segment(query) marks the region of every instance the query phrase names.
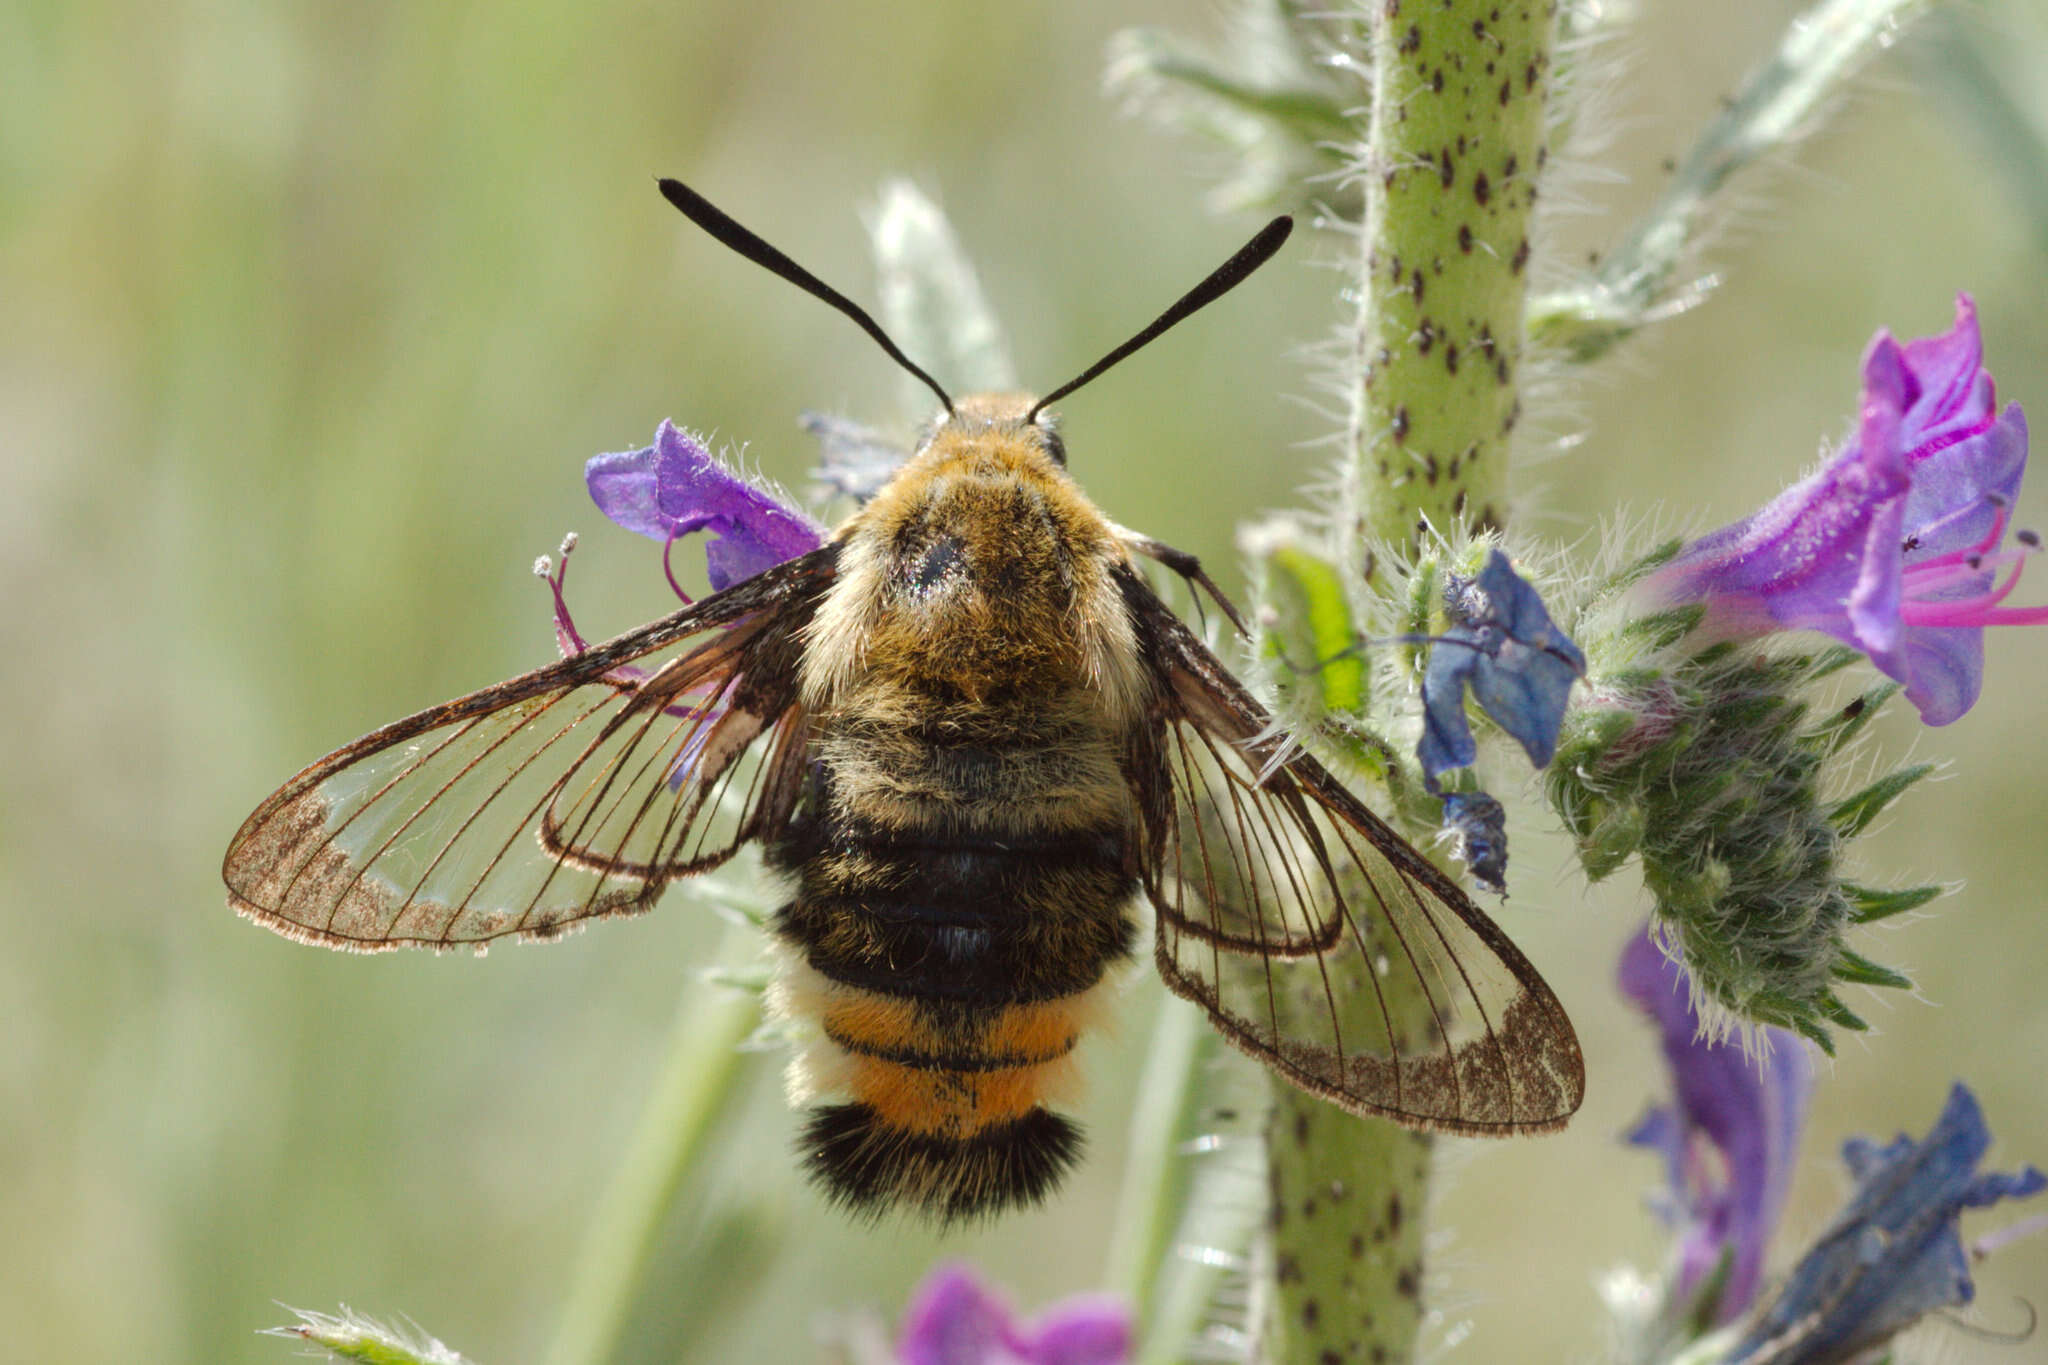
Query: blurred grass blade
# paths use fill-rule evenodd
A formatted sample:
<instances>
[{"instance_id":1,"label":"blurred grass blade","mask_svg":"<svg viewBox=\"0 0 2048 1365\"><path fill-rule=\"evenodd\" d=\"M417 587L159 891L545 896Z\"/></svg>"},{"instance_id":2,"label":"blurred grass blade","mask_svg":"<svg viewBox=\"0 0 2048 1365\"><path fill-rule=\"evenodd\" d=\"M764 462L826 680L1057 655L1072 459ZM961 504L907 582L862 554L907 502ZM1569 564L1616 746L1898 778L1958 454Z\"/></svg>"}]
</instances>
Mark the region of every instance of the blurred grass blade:
<instances>
[{"instance_id":1,"label":"blurred grass blade","mask_svg":"<svg viewBox=\"0 0 2048 1365\"><path fill-rule=\"evenodd\" d=\"M595 1212L573 1275L547 1365L599 1365L612 1359L639 1291L664 1218L702 1151L705 1134L723 1107L743 1058L741 1046L760 1020L760 1000L749 993L699 987L690 991L677 1014L663 1067L613 1179ZM758 952L761 938L751 929L737 924L728 929L721 959Z\"/></svg>"},{"instance_id":2,"label":"blurred grass blade","mask_svg":"<svg viewBox=\"0 0 2048 1365\"><path fill-rule=\"evenodd\" d=\"M1016 389L1017 379L1003 330L983 293L974 267L941 208L907 180L887 181L870 232L877 269L882 325L908 356L931 371L953 395ZM918 425L936 409L931 395L915 377L905 376L900 387L903 414Z\"/></svg>"},{"instance_id":3,"label":"blurred grass blade","mask_svg":"<svg viewBox=\"0 0 2048 1365\"><path fill-rule=\"evenodd\" d=\"M1711 275L1681 276L1716 195L1736 173L1810 132L1831 100L1871 56L1894 45L1905 24L1930 7L1931 0L1821 0L1792 19L1776 51L1747 78L1680 163L1662 195L1611 253L1577 283L1529 300L1528 324L1531 335L1582 361L1595 358L1644 325L1685 310L1703 298L1717 282Z\"/></svg>"}]
</instances>

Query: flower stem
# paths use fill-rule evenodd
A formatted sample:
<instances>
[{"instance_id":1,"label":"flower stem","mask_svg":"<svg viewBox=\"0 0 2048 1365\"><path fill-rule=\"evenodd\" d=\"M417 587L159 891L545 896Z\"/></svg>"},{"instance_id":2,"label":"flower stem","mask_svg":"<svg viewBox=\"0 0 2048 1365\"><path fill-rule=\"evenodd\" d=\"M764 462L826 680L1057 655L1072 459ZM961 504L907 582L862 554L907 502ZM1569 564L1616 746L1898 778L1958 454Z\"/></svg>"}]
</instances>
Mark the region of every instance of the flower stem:
<instances>
[{"instance_id":1,"label":"flower stem","mask_svg":"<svg viewBox=\"0 0 2048 1365\"><path fill-rule=\"evenodd\" d=\"M549 1365L601 1365L612 1358L640 1288L664 1218L701 1151L705 1135L724 1102L744 1057L739 1047L760 1020L759 996L731 989L703 986L691 991L679 1009L661 1071L612 1182L602 1199L586 1235L547 1361ZM759 949L759 931L738 923L729 930L720 961Z\"/></svg>"},{"instance_id":2,"label":"flower stem","mask_svg":"<svg viewBox=\"0 0 2048 1365\"><path fill-rule=\"evenodd\" d=\"M1521 362L1530 222L1546 146L1544 104L1550 72L1555 6L1546 0L1499 4L1489 0L1388 0L1374 6L1369 42L1374 91L1359 171L1369 179L1354 285L1359 306L1341 525L1354 555L1368 537L1400 545L1413 541L1422 522L1442 531L1495 527L1503 521L1508 439L1520 414L1516 383Z\"/></svg>"},{"instance_id":3,"label":"flower stem","mask_svg":"<svg viewBox=\"0 0 2048 1365\"><path fill-rule=\"evenodd\" d=\"M1370 585L1378 576L1368 543L1412 553L1430 535L1495 528L1504 520L1508 441L1518 418L1530 219L1543 160L1556 7L1547 0L1379 0L1363 22L1374 91L1358 167L1369 180L1354 283L1359 309L1347 385L1352 401L1336 540L1346 577ZM1421 1288L1432 1140L1381 1121L1354 1118L1318 1098L1281 1086L1268 1129L1270 1262L1261 1268L1255 1317L1260 1359L1276 1364L1339 1359L1410 1361L1424 1317ZM1427 1000L1385 1000L1395 1017L1424 1030L1430 1018ZM1363 988L1350 994L1362 1009L1380 994Z\"/></svg>"},{"instance_id":4,"label":"flower stem","mask_svg":"<svg viewBox=\"0 0 2048 1365\"><path fill-rule=\"evenodd\" d=\"M1270 1365L1291 1365L1335 1359L1403 1361L1413 1358L1424 1311L1421 1286L1432 1139L1380 1120L1362 1120L1304 1092L1278 1086L1268 1130L1272 1262L1255 1275L1266 1294L1258 1322L1258 1359Z\"/></svg>"}]
</instances>

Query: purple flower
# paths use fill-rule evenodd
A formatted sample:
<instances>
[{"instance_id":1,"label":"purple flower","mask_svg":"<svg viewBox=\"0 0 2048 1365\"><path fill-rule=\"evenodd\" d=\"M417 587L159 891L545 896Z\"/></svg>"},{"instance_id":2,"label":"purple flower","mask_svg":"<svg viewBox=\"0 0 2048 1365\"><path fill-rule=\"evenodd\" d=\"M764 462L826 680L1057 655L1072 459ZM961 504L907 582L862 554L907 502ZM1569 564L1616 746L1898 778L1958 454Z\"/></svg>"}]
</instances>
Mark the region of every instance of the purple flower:
<instances>
[{"instance_id":1,"label":"purple flower","mask_svg":"<svg viewBox=\"0 0 2048 1365\"><path fill-rule=\"evenodd\" d=\"M586 464L586 484L600 512L618 525L662 543L665 555L676 540L697 531L710 533L706 554L709 581L715 592L820 546L825 532L806 515L722 464L700 442L663 420L651 448L594 456Z\"/></svg>"},{"instance_id":2,"label":"purple flower","mask_svg":"<svg viewBox=\"0 0 2048 1365\"><path fill-rule=\"evenodd\" d=\"M919 1289L907 1314L899 1355L902 1365L1121 1365L1131 1359L1130 1314L1122 1304L1109 1296L1083 1295L1060 1301L1030 1324L1019 1325L1006 1305L963 1266L945 1266L933 1273Z\"/></svg>"},{"instance_id":3,"label":"purple flower","mask_svg":"<svg viewBox=\"0 0 2048 1365\"><path fill-rule=\"evenodd\" d=\"M1728 1359L1746 1365L1831 1365L1856 1359L1936 1309L1966 1304L1975 1295L1957 1225L1962 1209L2035 1194L2048 1187L2048 1178L2030 1165L2015 1173L1975 1173L1992 1139L1973 1094L1958 1083L1928 1137L1919 1143L1902 1135L1884 1147L1861 1137L1844 1143L1843 1156L1859 1186L1850 1202L1793 1271L1779 1297L1753 1325Z\"/></svg>"},{"instance_id":4,"label":"purple flower","mask_svg":"<svg viewBox=\"0 0 2048 1365\"><path fill-rule=\"evenodd\" d=\"M618 525L663 543L664 569L673 590L687 604L691 599L677 582L668 563L668 552L677 540L698 530L712 534L706 549L708 578L715 592L823 544L824 533L807 515L723 465L697 440L682 433L666 419L658 427L654 446L634 451L597 455L586 462L586 484L599 510ZM572 533L561 543L559 569L544 555L534 569L549 585L554 599L555 634L564 658L589 647L571 619L565 596L566 572L578 538ZM644 680L646 671L626 665L609 676L622 681Z\"/></svg>"},{"instance_id":5,"label":"purple flower","mask_svg":"<svg viewBox=\"0 0 2048 1365\"><path fill-rule=\"evenodd\" d=\"M1981 691L1984 626L2048 623L2048 607L2008 608L1999 605L2017 583L2022 557L2039 543L2026 534L2019 549L2000 548L2022 477L2028 441L2024 416L2017 403L1996 411L1992 378L1984 370L1973 301L1959 293L1954 326L1943 334L1901 344L1881 331L1865 354L1859 427L1854 443L1750 517L1705 536L1652 576L1649 587L1673 601L1704 600L1717 634L1751 634L1778 628L1818 630L1867 654L1879 669L1900 682L1928 725L1946 724L1966 713Z\"/></svg>"},{"instance_id":6,"label":"purple flower","mask_svg":"<svg viewBox=\"0 0 2048 1365\"><path fill-rule=\"evenodd\" d=\"M1675 1104L1653 1108L1627 1137L1631 1143L1656 1149L1665 1155L1671 1187L1671 1214L1680 1227L1677 1270L1670 1301L1686 1306L1727 1260L1726 1275L1714 1303L1697 1305L1698 1316L1719 1323L1733 1320L1749 1307L1758 1290L1766 1249L1787 1194L1812 1082L1810 1058L1797 1036L1774 1027L1761 1030L1762 1047L1751 1048L1701 1037L1688 976L1647 933L1636 936L1622 954L1618 977L1624 993L1656 1023L1672 1079Z\"/></svg>"},{"instance_id":7,"label":"purple flower","mask_svg":"<svg viewBox=\"0 0 2048 1365\"><path fill-rule=\"evenodd\" d=\"M722 464L699 442L663 420L651 448L594 456L585 465L586 484L599 510L618 525L662 542L664 571L673 590L687 604L690 600L671 570L667 554L677 540L699 530L711 535L706 551L709 581L716 592L823 544L824 532L806 515ZM667 715L695 722L671 766L670 786L681 786L709 734L709 722L723 712L735 681L727 679L724 692L698 691L684 694L663 709ZM589 648L571 616L565 597L566 573L578 538L572 533L561 543L559 568L543 555L534 567L552 591L556 643L565 659ZM607 672L605 680L630 688L650 676L640 666L626 663Z\"/></svg>"}]
</instances>

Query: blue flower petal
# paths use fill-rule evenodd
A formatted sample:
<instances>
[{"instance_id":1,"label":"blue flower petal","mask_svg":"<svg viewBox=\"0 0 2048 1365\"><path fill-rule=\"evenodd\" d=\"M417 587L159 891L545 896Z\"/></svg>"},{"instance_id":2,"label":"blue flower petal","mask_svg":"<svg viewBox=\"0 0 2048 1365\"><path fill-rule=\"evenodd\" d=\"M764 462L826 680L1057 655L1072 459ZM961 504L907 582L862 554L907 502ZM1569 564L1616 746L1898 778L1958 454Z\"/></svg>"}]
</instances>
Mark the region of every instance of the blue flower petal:
<instances>
[{"instance_id":1,"label":"blue flower petal","mask_svg":"<svg viewBox=\"0 0 2048 1365\"><path fill-rule=\"evenodd\" d=\"M1845 1143L1843 1157L1860 1184L1855 1196L1794 1270L1778 1300L1758 1319L1729 1358L1734 1362L1767 1359L1774 1365L1829 1365L1849 1361L1885 1341L1929 1312L1969 1302L1974 1293L1957 1225L1962 1209L2035 1194L2048 1187L2048 1177L2030 1166L2012 1174L1975 1172L1992 1139L1973 1094L1958 1083L1928 1137L1919 1143L1902 1136L1883 1146L1862 1138Z\"/></svg>"},{"instance_id":2,"label":"blue flower petal","mask_svg":"<svg viewBox=\"0 0 2048 1365\"><path fill-rule=\"evenodd\" d=\"M1499 801L1483 791L1450 793L1443 798L1442 826L1455 840L1454 854L1463 862L1478 883L1498 895L1506 895L1505 874L1508 857L1504 809Z\"/></svg>"},{"instance_id":3,"label":"blue flower petal","mask_svg":"<svg viewBox=\"0 0 2048 1365\"><path fill-rule=\"evenodd\" d=\"M1447 608L1454 622L1432 649L1422 683L1424 731L1416 753L1430 782L1443 772L1473 763L1477 750L1463 710L1463 690L1467 685L1484 712L1521 744L1534 766L1543 768L1553 756L1572 683L1585 672L1585 659L1578 647L1553 623L1537 591L1515 573L1507 557L1495 549L1475 580L1453 579L1446 585Z\"/></svg>"}]
</instances>

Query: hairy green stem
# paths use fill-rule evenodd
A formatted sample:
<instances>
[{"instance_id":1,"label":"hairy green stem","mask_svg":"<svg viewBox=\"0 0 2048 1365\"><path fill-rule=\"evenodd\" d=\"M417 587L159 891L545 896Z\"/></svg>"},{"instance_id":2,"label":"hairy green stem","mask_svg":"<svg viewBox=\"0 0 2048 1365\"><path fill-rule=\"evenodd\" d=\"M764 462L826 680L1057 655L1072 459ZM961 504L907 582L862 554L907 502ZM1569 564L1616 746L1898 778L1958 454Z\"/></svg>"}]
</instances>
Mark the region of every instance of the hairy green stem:
<instances>
[{"instance_id":1,"label":"hairy green stem","mask_svg":"<svg viewBox=\"0 0 2048 1365\"><path fill-rule=\"evenodd\" d=\"M1373 94L1359 167L1367 179L1367 208L1358 243L1351 413L1335 545L1347 580L1369 584L1377 577L1371 542L1411 553L1433 534L1494 528L1504 520L1508 442L1517 420L1531 214L1542 164L1556 15L1551 0L1384 0L1371 6L1369 54ZM1269 1236L1255 1316L1259 1358L1274 1365L1341 1360L1413 1360L1424 1315L1421 1292L1431 1139L1380 1121L1357 1119L1308 1094L1279 1086L1268 1132ZM1395 1018L1426 1029L1428 1001L1389 999ZM1358 989L1349 998L1368 1009L1378 993Z\"/></svg>"},{"instance_id":2,"label":"hairy green stem","mask_svg":"<svg viewBox=\"0 0 2048 1365\"><path fill-rule=\"evenodd\" d=\"M698 986L679 1008L662 1068L621 1161L586 1234L547 1363L551 1365L600 1365L613 1357L640 1288L663 1221L703 1147L703 1139L725 1101L744 1056L738 1048L761 1019L759 996L725 988ZM759 948L759 930L743 922L730 928L721 961Z\"/></svg>"},{"instance_id":3,"label":"hairy green stem","mask_svg":"<svg viewBox=\"0 0 2048 1365\"><path fill-rule=\"evenodd\" d=\"M1359 171L1369 179L1355 283L1359 306L1341 525L1348 553L1361 555L1365 538L1408 545L1424 523L1442 532L1496 526L1503 520L1508 440L1520 414L1516 383L1522 356L1530 222L1545 151L1544 103L1550 75L1555 6L1548 0L1384 0L1370 37L1373 96Z\"/></svg>"}]
</instances>

